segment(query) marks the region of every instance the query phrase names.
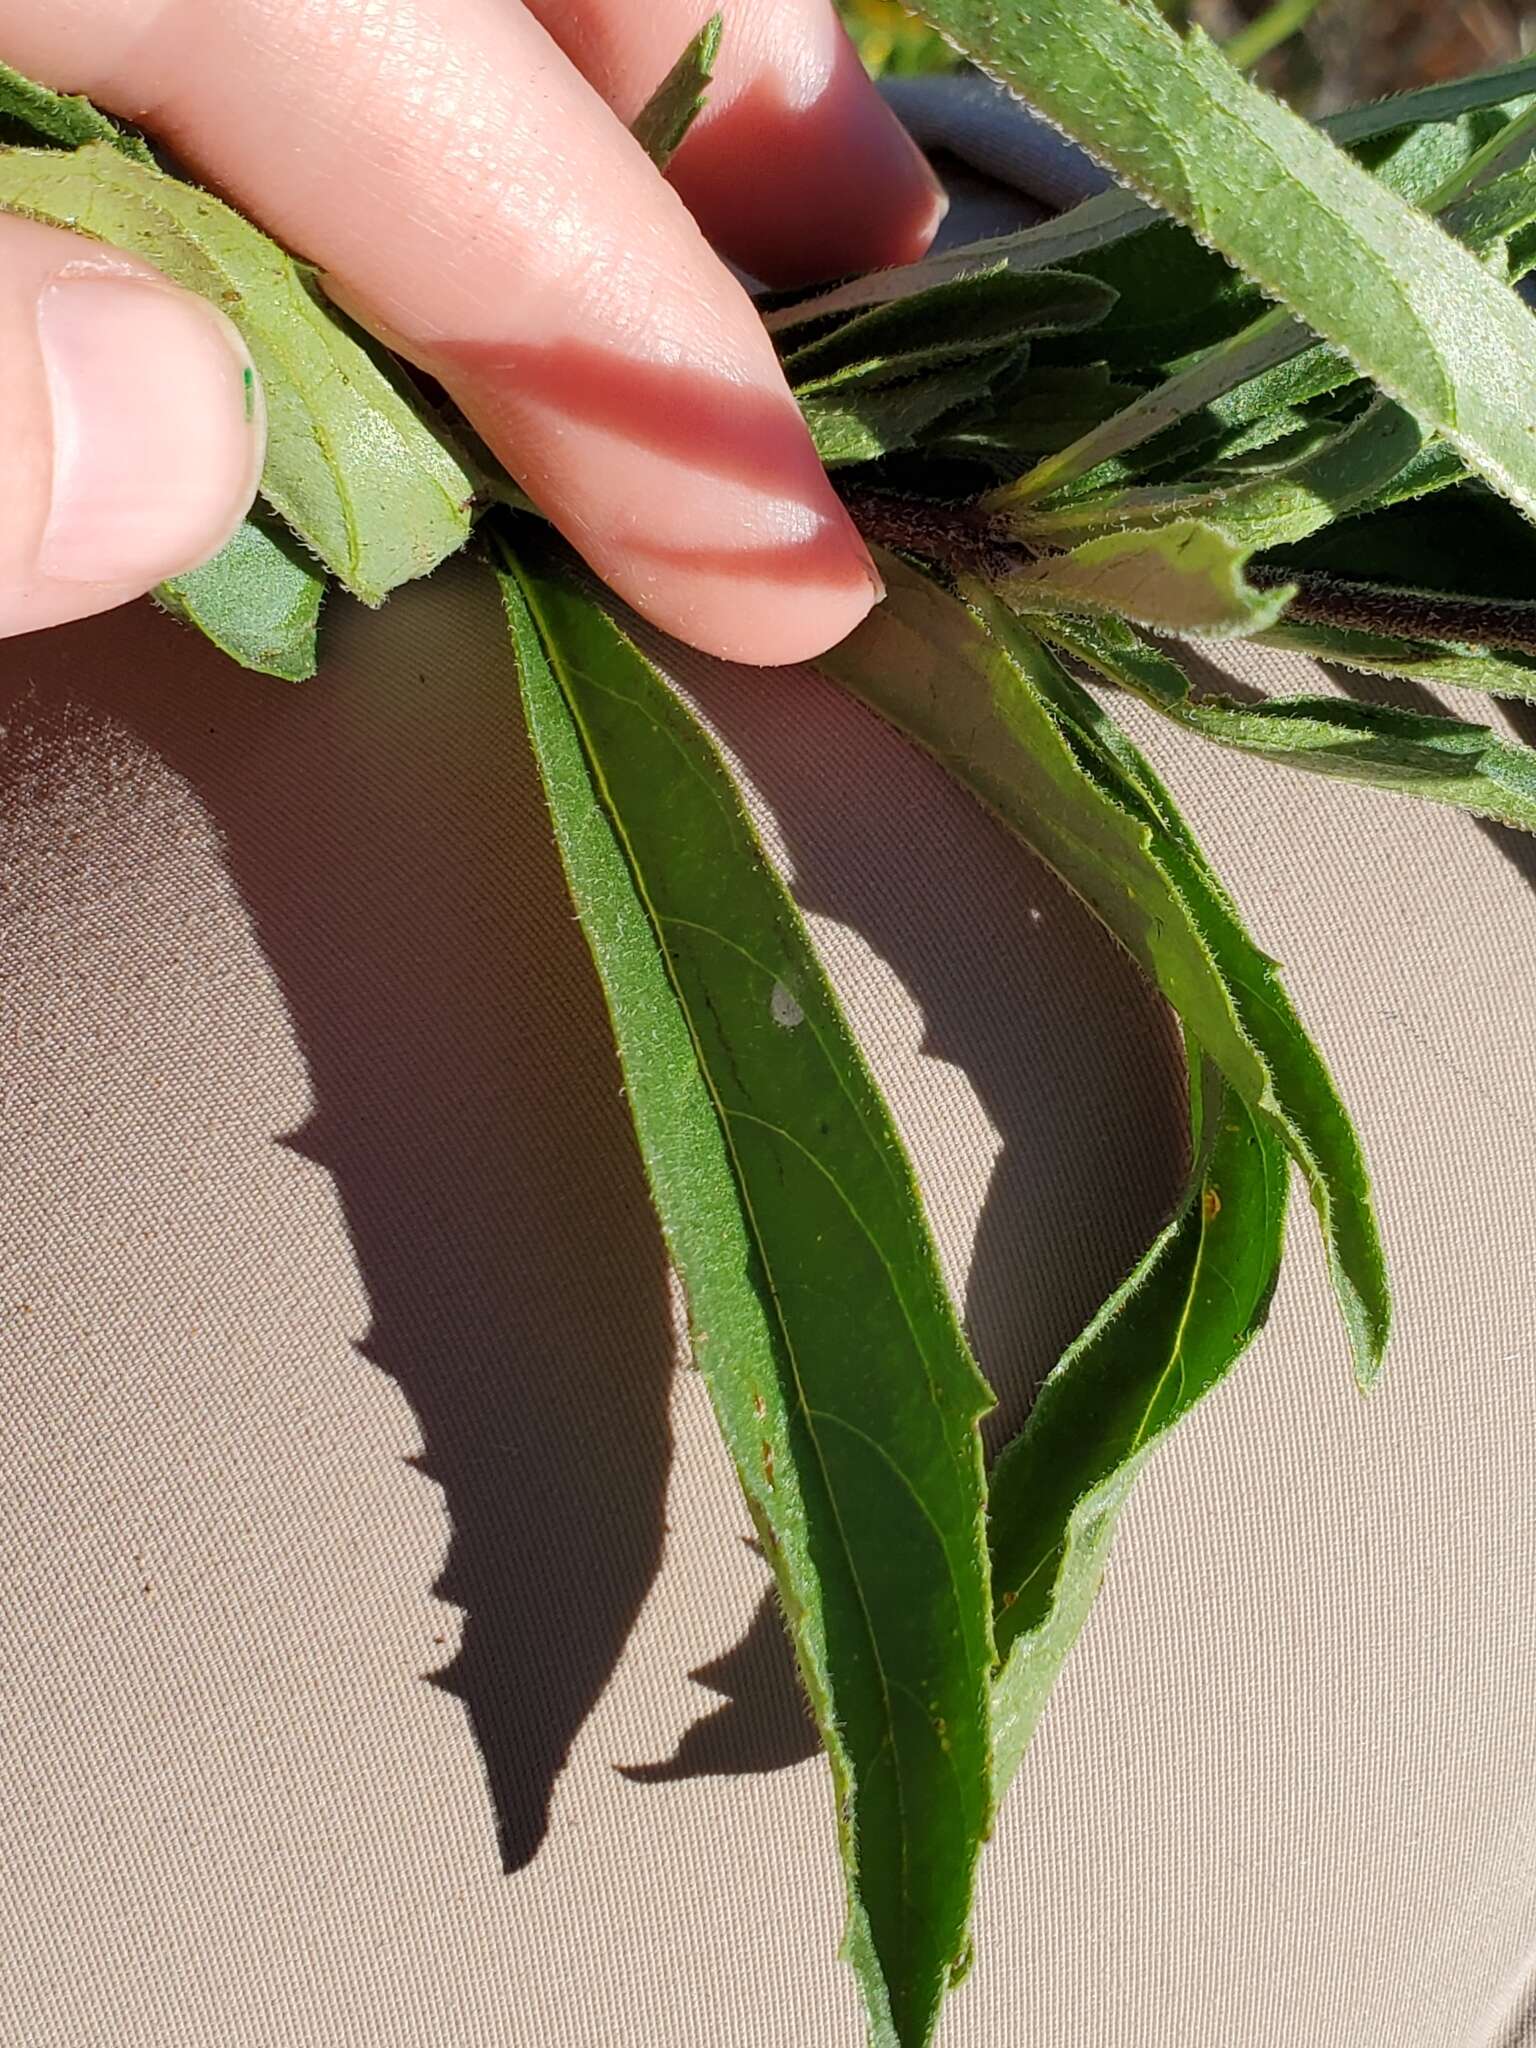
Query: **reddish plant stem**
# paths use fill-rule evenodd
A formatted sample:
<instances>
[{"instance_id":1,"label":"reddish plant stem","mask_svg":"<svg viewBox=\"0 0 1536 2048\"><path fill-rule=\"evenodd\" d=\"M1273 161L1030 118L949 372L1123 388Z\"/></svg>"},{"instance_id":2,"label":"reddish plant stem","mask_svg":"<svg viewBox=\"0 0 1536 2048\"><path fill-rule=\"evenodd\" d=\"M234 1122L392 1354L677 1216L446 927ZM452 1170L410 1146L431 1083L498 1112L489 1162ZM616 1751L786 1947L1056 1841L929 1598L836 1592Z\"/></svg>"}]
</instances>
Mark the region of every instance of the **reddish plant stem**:
<instances>
[{"instance_id":1,"label":"reddish plant stem","mask_svg":"<svg viewBox=\"0 0 1536 2048\"><path fill-rule=\"evenodd\" d=\"M1256 588L1297 587L1285 614L1300 621L1415 640L1536 654L1536 606L1517 600L1482 599L1406 589L1251 562L1246 573ZM955 574L971 574L996 583L1033 560L1034 550L1003 530L996 518L970 503L948 503L857 489L844 494L844 503L866 539L926 559Z\"/></svg>"}]
</instances>

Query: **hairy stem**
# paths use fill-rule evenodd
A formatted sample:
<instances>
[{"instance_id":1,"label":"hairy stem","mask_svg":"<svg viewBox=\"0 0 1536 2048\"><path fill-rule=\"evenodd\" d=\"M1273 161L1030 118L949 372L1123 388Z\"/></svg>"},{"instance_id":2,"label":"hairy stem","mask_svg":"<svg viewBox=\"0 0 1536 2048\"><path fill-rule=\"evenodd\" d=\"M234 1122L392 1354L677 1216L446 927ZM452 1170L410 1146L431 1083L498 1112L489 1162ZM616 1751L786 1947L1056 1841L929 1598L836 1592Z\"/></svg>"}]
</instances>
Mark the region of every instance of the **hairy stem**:
<instances>
[{"instance_id":1,"label":"hairy stem","mask_svg":"<svg viewBox=\"0 0 1536 2048\"><path fill-rule=\"evenodd\" d=\"M1526 601L1454 596L1342 578L1320 571L1299 571L1252 561L1246 571L1250 583L1263 590L1294 584L1297 588L1286 615L1305 622L1389 634L1395 637L1536 654L1536 606ZM954 575L972 574L994 583L1026 565L1034 554L1004 529L1004 522L976 503L947 503L862 489L844 493L847 508L866 539L937 564Z\"/></svg>"}]
</instances>

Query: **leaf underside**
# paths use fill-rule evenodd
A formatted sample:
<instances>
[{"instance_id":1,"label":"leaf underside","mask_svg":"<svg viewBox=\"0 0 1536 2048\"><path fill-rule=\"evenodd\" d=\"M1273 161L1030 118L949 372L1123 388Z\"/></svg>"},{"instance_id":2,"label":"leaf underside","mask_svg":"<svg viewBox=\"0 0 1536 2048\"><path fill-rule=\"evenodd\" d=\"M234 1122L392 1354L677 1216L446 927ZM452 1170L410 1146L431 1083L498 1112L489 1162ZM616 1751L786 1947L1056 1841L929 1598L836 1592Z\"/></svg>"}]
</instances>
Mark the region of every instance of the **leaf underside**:
<instances>
[{"instance_id":1,"label":"leaf underside","mask_svg":"<svg viewBox=\"0 0 1536 2048\"><path fill-rule=\"evenodd\" d=\"M101 140L73 150L0 148L0 208L74 229L135 253L222 308L239 328L261 377L269 427L262 495L334 576L363 601L376 604L397 584L427 573L466 541L475 482L395 367L324 301L310 275L273 242L220 201Z\"/></svg>"}]
</instances>

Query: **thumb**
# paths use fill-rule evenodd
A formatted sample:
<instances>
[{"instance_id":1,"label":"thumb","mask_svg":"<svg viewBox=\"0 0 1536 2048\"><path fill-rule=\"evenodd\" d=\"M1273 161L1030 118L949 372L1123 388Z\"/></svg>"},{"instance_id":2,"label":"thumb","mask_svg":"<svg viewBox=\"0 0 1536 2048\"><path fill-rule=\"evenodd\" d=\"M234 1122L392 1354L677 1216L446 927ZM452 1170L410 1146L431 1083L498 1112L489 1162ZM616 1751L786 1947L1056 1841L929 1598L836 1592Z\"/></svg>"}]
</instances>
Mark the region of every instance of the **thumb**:
<instances>
[{"instance_id":1,"label":"thumb","mask_svg":"<svg viewBox=\"0 0 1536 2048\"><path fill-rule=\"evenodd\" d=\"M57 228L0 215L0 449L5 449L3 494L0 498L0 636L22 633L108 609L209 558L230 537L252 502L266 439L260 395L244 343L223 314L133 257Z\"/></svg>"}]
</instances>

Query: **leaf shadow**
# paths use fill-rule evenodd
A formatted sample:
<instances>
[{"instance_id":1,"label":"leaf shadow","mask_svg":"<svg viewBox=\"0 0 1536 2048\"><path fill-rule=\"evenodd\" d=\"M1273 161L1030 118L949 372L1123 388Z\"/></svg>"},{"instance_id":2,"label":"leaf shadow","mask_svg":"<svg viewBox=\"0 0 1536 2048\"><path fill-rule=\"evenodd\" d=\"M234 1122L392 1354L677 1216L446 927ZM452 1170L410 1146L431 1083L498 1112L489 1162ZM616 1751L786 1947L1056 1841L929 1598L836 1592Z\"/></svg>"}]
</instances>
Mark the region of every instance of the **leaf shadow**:
<instances>
[{"instance_id":1,"label":"leaf shadow","mask_svg":"<svg viewBox=\"0 0 1536 2048\"><path fill-rule=\"evenodd\" d=\"M947 1182L964 1182L977 1137L970 1128L947 1160L942 1088L925 1101L924 1076L957 1068L997 1139L963 1289L965 1326L999 1402L983 1429L990 1454L1017 1432L1047 1371L1142 1252L1177 1200L1187 1140L1182 1048L1170 1013L1119 946L1053 874L869 711L805 669L758 675L699 664L673 648L665 658L771 813L802 910L850 929L883 978L892 978L921 1019L920 1073L903 1091ZM800 1762L818 1750L771 1591L766 1589L743 1637L693 1676L726 1699L686 1729L672 1757L624 1769L651 1783L770 1769ZM896 1073L911 1062L906 1045L886 1049Z\"/></svg>"},{"instance_id":2,"label":"leaf shadow","mask_svg":"<svg viewBox=\"0 0 1536 2048\"><path fill-rule=\"evenodd\" d=\"M228 873L279 986L307 1069L315 1108L300 1130L275 1136L331 1174L372 1316L361 1354L403 1389L424 1439L418 1468L441 1488L451 1534L437 1593L463 1610L462 1641L447 1668L416 1674L461 1699L483 1766L500 1859L510 1873L536 1856L571 1745L615 1667L662 1557L675 1337L668 1278L625 1108L603 1004L557 861L507 662L484 658L503 638L488 579L455 568L396 597L382 627L351 606L333 612L321 679L298 688L239 673L197 636L141 605L23 644L10 675L31 674L130 728L192 788L223 839Z\"/></svg>"},{"instance_id":3,"label":"leaf shadow","mask_svg":"<svg viewBox=\"0 0 1536 2048\"><path fill-rule=\"evenodd\" d=\"M1448 712L1474 723L1489 723L1495 700L1480 698L1479 693L1448 688L1442 697L1413 679L1379 676L1322 662L1324 671L1353 701L1443 716ZM1470 821L1516 869L1529 887L1536 891L1536 837L1502 823L1469 815ZM1496 703L1521 741L1536 747L1536 704L1502 697Z\"/></svg>"}]
</instances>

